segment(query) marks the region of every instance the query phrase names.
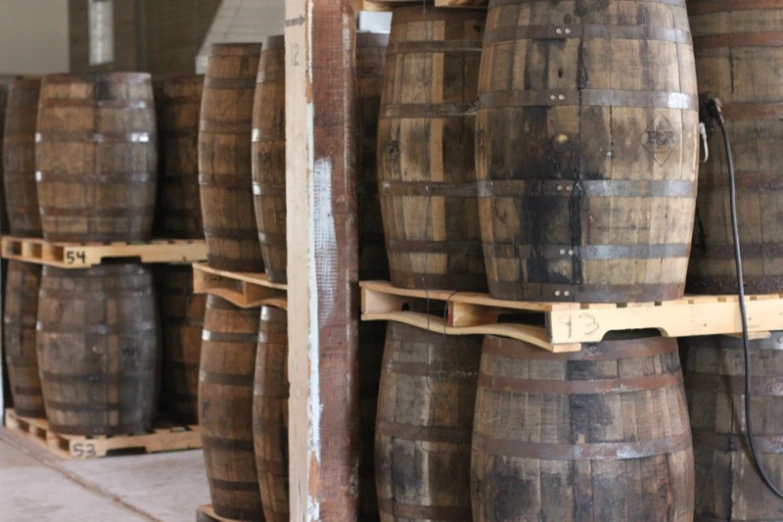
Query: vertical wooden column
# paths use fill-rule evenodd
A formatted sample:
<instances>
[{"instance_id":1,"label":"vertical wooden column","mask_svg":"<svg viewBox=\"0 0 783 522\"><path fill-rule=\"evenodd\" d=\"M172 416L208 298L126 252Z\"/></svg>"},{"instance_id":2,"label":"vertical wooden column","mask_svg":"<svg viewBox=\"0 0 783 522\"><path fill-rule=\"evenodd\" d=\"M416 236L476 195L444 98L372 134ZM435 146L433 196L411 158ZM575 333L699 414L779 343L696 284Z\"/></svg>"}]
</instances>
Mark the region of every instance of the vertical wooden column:
<instances>
[{"instance_id":1,"label":"vertical wooden column","mask_svg":"<svg viewBox=\"0 0 783 522\"><path fill-rule=\"evenodd\" d=\"M298 522L355 522L357 518L358 475L357 334L358 306L357 273L358 258L355 185L354 70L355 20L353 0L286 0L286 83L288 283L290 400L289 405L289 432L291 521Z\"/></svg>"}]
</instances>

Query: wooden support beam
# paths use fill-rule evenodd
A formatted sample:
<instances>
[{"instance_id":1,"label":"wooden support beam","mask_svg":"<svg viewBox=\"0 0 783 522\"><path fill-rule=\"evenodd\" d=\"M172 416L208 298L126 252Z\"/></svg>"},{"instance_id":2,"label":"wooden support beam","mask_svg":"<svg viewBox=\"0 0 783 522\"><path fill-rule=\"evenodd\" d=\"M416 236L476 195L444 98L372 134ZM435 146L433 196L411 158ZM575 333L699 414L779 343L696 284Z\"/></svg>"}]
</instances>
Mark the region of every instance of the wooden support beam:
<instances>
[{"instance_id":1,"label":"wooden support beam","mask_svg":"<svg viewBox=\"0 0 783 522\"><path fill-rule=\"evenodd\" d=\"M286 0L286 75L287 199L289 348L289 431L291 522L356 522L358 467L357 341L358 299L357 262L358 257L355 188L354 68L355 22L353 0Z\"/></svg>"}]
</instances>

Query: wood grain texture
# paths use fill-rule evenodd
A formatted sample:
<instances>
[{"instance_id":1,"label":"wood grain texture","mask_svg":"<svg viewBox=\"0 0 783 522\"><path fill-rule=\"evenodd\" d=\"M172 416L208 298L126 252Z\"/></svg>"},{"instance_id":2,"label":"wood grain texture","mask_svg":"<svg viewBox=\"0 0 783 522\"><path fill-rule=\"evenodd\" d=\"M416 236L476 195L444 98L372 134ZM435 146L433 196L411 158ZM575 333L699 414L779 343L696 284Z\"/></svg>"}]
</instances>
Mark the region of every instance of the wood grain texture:
<instances>
[{"instance_id":1,"label":"wood grain texture","mask_svg":"<svg viewBox=\"0 0 783 522\"><path fill-rule=\"evenodd\" d=\"M26 78L12 82L8 89L8 101L4 123L5 130L0 137L2 154L2 175L10 232L17 237L41 237L42 233L36 185L35 148L35 140L41 81L40 78ZM1 127L4 120L0 120Z\"/></svg>"},{"instance_id":2,"label":"wood grain texture","mask_svg":"<svg viewBox=\"0 0 783 522\"><path fill-rule=\"evenodd\" d=\"M266 522L290 522L289 507L288 409L289 387L287 366L288 356L288 328L287 314L285 310L269 306L261 306L253 397L253 433L258 480Z\"/></svg>"},{"instance_id":3,"label":"wood grain texture","mask_svg":"<svg viewBox=\"0 0 783 522\"><path fill-rule=\"evenodd\" d=\"M486 280L482 255L474 170L474 114L485 12L473 10L455 11L422 6L396 8L393 17L380 110L378 136L378 178L386 244L388 253L392 285L408 288L434 288L475 291L486 291Z\"/></svg>"},{"instance_id":4,"label":"wood grain texture","mask_svg":"<svg viewBox=\"0 0 783 522\"><path fill-rule=\"evenodd\" d=\"M20 78L16 76L0 75L0 154L2 154L4 138L4 133L8 95L9 84ZM6 234L10 231L5 194L0 199L0 233ZM3 165L4 161L0 161L0 175L3 175ZM0 184L0 188L4 189L3 184Z\"/></svg>"},{"instance_id":5,"label":"wood grain texture","mask_svg":"<svg viewBox=\"0 0 783 522\"><path fill-rule=\"evenodd\" d=\"M357 522L359 441L357 339L358 300L357 275L358 256L356 195L355 62L354 50L356 21L352 0L286 0L286 158L288 269L294 275L288 281L289 343L298 347L289 357L290 400L289 405L291 460L291 519L304 522Z\"/></svg>"},{"instance_id":6,"label":"wood grain texture","mask_svg":"<svg viewBox=\"0 0 783 522\"><path fill-rule=\"evenodd\" d=\"M783 131L783 80L779 73L783 63L783 41L780 37L783 26L783 6L774 2L748 2L740 0L717 2L690 0L688 4L693 33L699 91L711 93L722 101L736 167L738 221L742 251L745 289L749 293L771 293L783 290L783 233L777 223L783 197L779 180L783 172L783 154L779 146ZM700 167L694 242L688 277L688 291L695 293L737 293L729 203L728 166L719 130L715 127L708 142L710 154L708 161Z\"/></svg>"},{"instance_id":7,"label":"wood grain texture","mask_svg":"<svg viewBox=\"0 0 783 522\"><path fill-rule=\"evenodd\" d=\"M474 522L518 522L540 520L571 522L623 522L628 521L689 522L693 521L694 475L690 428L676 340L648 336L643 330L638 336L616 336L572 354L552 354L526 343L487 335L483 347L473 434L472 485Z\"/></svg>"},{"instance_id":8,"label":"wood grain texture","mask_svg":"<svg viewBox=\"0 0 783 522\"><path fill-rule=\"evenodd\" d=\"M252 191L251 154L252 115L255 84L262 44L230 44L215 44L211 47L202 100L198 151L200 195L205 235L209 250L209 265L217 269L244 272L263 272L264 268L255 222Z\"/></svg>"},{"instance_id":9,"label":"wood grain texture","mask_svg":"<svg viewBox=\"0 0 783 522\"><path fill-rule=\"evenodd\" d=\"M482 234L490 294L499 299L541 301L610 302L664 301L683 297L694 216L698 151L698 106L695 71L685 0L657 2L604 0L593 2L566 0L558 2L490 1L482 57L476 132L477 173Z\"/></svg>"},{"instance_id":10,"label":"wood grain texture","mask_svg":"<svg viewBox=\"0 0 783 522\"><path fill-rule=\"evenodd\" d=\"M442 521L470 521L470 448L482 338L478 336L460 337L446 336L391 322L388 327L379 394L376 430L375 463L381 522Z\"/></svg>"},{"instance_id":11,"label":"wood grain texture","mask_svg":"<svg viewBox=\"0 0 783 522\"><path fill-rule=\"evenodd\" d=\"M215 296L208 295L202 341L198 395L199 405L199 421L211 499L216 514L230 519L255 522L264 521L254 454L252 411L253 407L253 387L259 320L258 309L243 310Z\"/></svg>"},{"instance_id":12,"label":"wood grain texture","mask_svg":"<svg viewBox=\"0 0 783 522\"><path fill-rule=\"evenodd\" d=\"M165 77L156 82L156 106L159 142L159 181L155 228L157 236L181 239L204 239L204 234L200 201L198 159L198 138L204 75L182 75Z\"/></svg>"},{"instance_id":13,"label":"wood grain texture","mask_svg":"<svg viewBox=\"0 0 783 522\"><path fill-rule=\"evenodd\" d=\"M766 487L757 471L749 448L745 423L744 384L744 357L741 339L724 336L690 338L681 340L685 371L686 391L691 418L696 474L696 489L695 518L698 522L778 520L783 509L783 502ZM783 460L783 425L778 387L783 369L783 332L777 331L768 339L751 341L751 408L754 437L762 466L775 483L779 485Z\"/></svg>"},{"instance_id":14,"label":"wood grain texture","mask_svg":"<svg viewBox=\"0 0 783 522\"><path fill-rule=\"evenodd\" d=\"M69 270L47 266L43 268L38 308L37 339L38 360L47 417L52 430L59 433L78 435L117 435L146 432L151 429L157 413L160 372L159 320L157 314L152 276L149 270L140 264L129 263L97 266L86 270Z\"/></svg>"},{"instance_id":15,"label":"wood grain texture","mask_svg":"<svg viewBox=\"0 0 783 522\"><path fill-rule=\"evenodd\" d=\"M85 76L52 75L43 77L37 123L36 148L37 191L44 238L50 241L144 241L150 238L152 231L157 183L157 140L154 101L150 75L143 73L104 73Z\"/></svg>"},{"instance_id":16,"label":"wood grain texture","mask_svg":"<svg viewBox=\"0 0 783 522\"><path fill-rule=\"evenodd\" d=\"M15 261L9 261L7 275L3 316L3 346L14 407L17 414L24 417L45 418L45 414L36 347L36 324L41 273L41 266Z\"/></svg>"},{"instance_id":17,"label":"wood grain texture","mask_svg":"<svg viewBox=\"0 0 783 522\"><path fill-rule=\"evenodd\" d=\"M252 175L254 206L259 240L267 274L271 282L283 284L287 283L285 179L286 166L285 157L285 48L283 35L266 37L260 59L253 111L252 149Z\"/></svg>"},{"instance_id":18,"label":"wood grain texture","mask_svg":"<svg viewBox=\"0 0 783 522\"><path fill-rule=\"evenodd\" d=\"M206 295L193 295L193 274L191 266L167 265L156 265L153 270L159 302L162 332L161 406L170 417L179 422L194 424L198 423L198 383L202 333L206 302Z\"/></svg>"}]
</instances>

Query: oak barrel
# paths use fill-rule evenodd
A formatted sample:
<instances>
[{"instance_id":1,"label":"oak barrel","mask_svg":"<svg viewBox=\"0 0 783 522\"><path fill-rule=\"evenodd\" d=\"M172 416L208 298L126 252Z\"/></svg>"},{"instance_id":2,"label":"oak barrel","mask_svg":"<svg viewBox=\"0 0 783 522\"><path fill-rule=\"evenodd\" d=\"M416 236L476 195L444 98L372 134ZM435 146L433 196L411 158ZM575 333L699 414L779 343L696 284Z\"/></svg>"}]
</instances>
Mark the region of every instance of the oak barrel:
<instances>
[{"instance_id":1,"label":"oak barrel","mask_svg":"<svg viewBox=\"0 0 783 522\"><path fill-rule=\"evenodd\" d=\"M4 305L3 330L4 350L14 407L16 414L25 417L44 418L45 414L36 347L36 325L41 274L41 266L34 264L11 260L8 263L8 271Z\"/></svg>"},{"instance_id":2,"label":"oak barrel","mask_svg":"<svg viewBox=\"0 0 783 522\"><path fill-rule=\"evenodd\" d=\"M206 301L206 295L194 295L193 282L193 272L191 266L167 265L157 265L154 270L155 283L159 299L162 336L161 407L174 420L185 423L194 424L198 422L198 385L202 332Z\"/></svg>"},{"instance_id":3,"label":"oak barrel","mask_svg":"<svg viewBox=\"0 0 783 522\"><path fill-rule=\"evenodd\" d=\"M474 104L476 99L482 36L486 11L439 9L428 6L410 6L395 9L386 61L378 130L378 181L386 244L393 285L406 288L432 288L473 291L486 291L486 278L482 253L475 180L474 153Z\"/></svg>"},{"instance_id":4,"label":"oak barrel","mask_svg":"<svg viewBox=\"0 0 783 522\"><path fill-rule=\"evenodd\" d=\"M262 306L261 309L255 370L255 379L253 395L253 424L256 466L261 496L266 522L289 522L290 518L289 508L288 437L288 402L289 392L288 369L288 326L286 310L270 306Z\"/></svg>"},{"instance_id":5,"label":"oak barrel","mask_svg":"<svg viewBox=\"0 0 783 522\"><path fill-rule=\"evenodd\" d=\"M2 174L6 206L11 234L17 237L41 237L42 233L36 185L35 140L39 99L41 82L40 78L25 78L14 81L9 87L4 132L2 136ZM0 119L0 127L4 123Z\"/></svg>"},{"instance_id":6,"label":"oak barrel","mask_svg":"<svg viewBox=\"0 0 783 522\"><path fill-rule=\"evenodd\" d=\"M285 184L286 172L285 109L285 47L283 34L265 38L260 58L253 112L252 151L252 185L257 228L267 276L270 282L283 284L287 283L286 228L286 195Z\"/></svg>"},{"instance_id":7,"label":"oak barrel","mask_svg":"<svg viewBox=\"0 0 783 522\"><path fill-rule=\"evenodd\" d=\"M3 150L4 132L6 115L6 111L8 95L8 86L18 77L0 75L0 156ZM6 199L4 193L2 198L0 198L0 233L8 233L10 229L8 225L8 215L6 205ZM3 175L3 161L0 159L0 175ZM5 188L0 183L0 190Z\"/></svg>"},{"instance_id":8,"label":"oak barrel","mask_svg":"<svg viewBox=\"0 0 783 522\"><path fill-rule=\"evenodd\" d=\"M438 521L468 521L470 516L470 445L482 338L478 336L447 336L419 329L400 323L388 323L378 402L375 453L376 479L381 522Z\"/></svg>"},{"instance_id":9,"label":"oak barrel","mask_svg":"<svg viewBox=\"0 0 783 522\"><path fill-rule=\"evenodd\" d=\"M622 302L671 300L683 296L694 219L698 150L698 103L695 70L685 0L621 0L540 2L491 0L484 37L476 125L476 154L481 228L490 295L499 299L542 301Z\"/></svg>"},{"instance_id":10,"label":"oak barrel","mask_svg":"<svg viewBox=\"0 0 783 522\"><path fill-rule=\"evenodd\" d=\"M149 239L152 231L157 183L157 136L153 93L150 75L145 73L96 73L83 76L53 75L43 77L39 106L36 139L36 173L38 198L44 238L50 241L143 241Z\"/></svg>"},{"instance_id":11,"label":"oak barrel","mask_svg":"<svg viewBox=\"0 0 783 522\"><path fill-rule=\"evenodd\" d=\"M781 57L783 50L783 4L775 2L688 0L688 8L693 35L699 91L719 97L723 103L723 112L733 151L736 171L738 220L743 261L745 291L749 293L776 293L783 290L783 232L777 224L777 216L783 206L783 150L779 147L783 134L783 79L779 73L783 63ZM707 163L700 166L696 221L688 278L688 291L694 293L737 293L729 199L728 167L720 132L717 126L708 141L709 155Z\"/></svg>"},{"instance_id":12,"label":"oak barrel","mask_svg":"<svg viewBox=\"0 0 783 522\"><path fill-rule=\"evenodd\" d=\"M696 473L695 522L781 520L783 502L766 487L758 473L748 445L744 401L744 356L741 339L725 336L682 338L685 369L685 384L692 430ZM781 387L783 380L783 331L771 332L770 339L751 340L751 410L754 439L763 468L776 484L780 484L783 473L783 411L781 407Z\"/></svg>"},{"instance_id":13,"label":"oak barrel","mask_svg":"<svg viewBox=\"0 0 783 522\"><path fill-rule=\"evenodd\" d=\"M202 341L198 395L200 428L206 468L213 508L218 516L241 521L264 521L254 454L253 425L252 419L254 374L259 324L259 315L256 309L241 309L218 297L209 294L207 301Z\"/></svg>"},{"instance_id":14,"label":"oak barrel","mask_svg":"<svg viewBox=\"0 0 783 522\"><path fill-rule=\"evenodd\" d=\"M182 239L204 239L204 234L200 201L198 161L198 138L202 95L204 79L204 75L178 75L163 78L156 82L155 100L157 113L159 148L159 181L155 229L158 236Z\"/></svg>"},{"instance_id":15,"label":"oak barrel","mask_svg":"<svg viewBox=\"0 0 783 522\"><path fill-rule=\"evenodd\" d=\"M485 338L480 370L473 435L472 484L474 522L526 522L531 520L617 522L691 522L694 497L694 474L690 427L676 341L641 331L634 335L609 335L599 344L584 344L579 352L554 354L524 342L491 336Z\"/></svg>"},{"instance_id":16,"label":"oak barrel","mask_svg":"<svg viewBox=\"0 0 783 522\"><path fill-rule=\"evenodd\" d=\"M200 195L205 235L207 241L209 266L218 269L245 272L264 272L264 266L256 227L252 188L251 149L253 101L262 44L225 43L212 45L210 52L202 99L198 152Z\"/></svg>"},{"instance_id":17,"label":"oak barrel","mask_svg":"<svg viewBox=\"0 0 783 522\"><path fill-rule=\"evenodd\" d=\"M38 310L37 333L38 360L47 417L52 430L59 433L82 435L112 435L147 432L151 429L157 412L160 357L159 328L152 276L149 269L139 264L127 263L100 265L84 270L61 269L49 266L43 268Z\"/></svg>"}]
</instances>

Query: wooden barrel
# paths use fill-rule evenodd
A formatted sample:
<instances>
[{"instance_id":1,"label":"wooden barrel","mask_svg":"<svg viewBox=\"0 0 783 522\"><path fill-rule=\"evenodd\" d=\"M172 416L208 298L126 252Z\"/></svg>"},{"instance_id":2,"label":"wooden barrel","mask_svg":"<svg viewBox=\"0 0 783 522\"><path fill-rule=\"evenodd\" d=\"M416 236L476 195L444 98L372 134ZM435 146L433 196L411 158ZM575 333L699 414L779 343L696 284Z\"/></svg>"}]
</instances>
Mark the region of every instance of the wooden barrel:
<instances>
[{"instance_id":1,"label":"wooden barrel","mask_svg":"<svg viewBox=\"0 0 783 522\"><path fill-rule=\"evenodd\" d=\"M474 113L485 11L441 9L418 5L395 9L386 61L378 130L378 179L386 245L388 253L392 284L399 287L482 291L486 290L486 279L481 245L474 163Z\"/></svg>"},{"instance_id":2,"label":"wooden barrel","mask_svg":"<svg viewBox=\"0 0 783 522\"><path fill-rule=\"evenodd\" d=\"M362 32L356 34L356 75L355 82L357 113L357 178L356 185L359 222L359 274L361 280L389 280L388 258L384 241L383 222L378 191L377 151L378 133L378 119L385 64L386 51L389 41L389 34Z\"/></svg>"},{"instance_id":3,"label":"wooden barrel","mask_svg":"<svg viewBox=\"0 0 783 522\"><path fill-rule=\"evenodd\" d=\"M682 297L693 227L698 153L698 105L695 70L685 0L622 0L542 2L491 0L488 14L480 76L476 134L477 172L481 226L490 295L499 299L545 301L607 302L660 301Z\"/></svg>"},{"instance_id":4,"label":"wooden barrel","mask_svg":"<svg viewBox=\"0 0 783 522\"><path fill-rule=\"evenodd\" d=\"M359 522L380 522L377 492L375 480L375 428L386 331L386 323L381 321L359 322L359 349L357 355L359 370L359 416L360 438L360 456L358 473L359 479Z\"/></svg>"},{"instance_id":5,"label":"wooden barrel","mask_svg":"<svg viewBox=\"0 0 783 522\"><path fill-rule=\"evenodd\" d=\"M375 452L376 479L381 522L466 521L470 515L470 445L482 338L478 336L447 336L422 330L399 323L388 323L378 403Z\"/></svg>"},{"instance_id":6,"label":"wooden barrel","mask_svg":"<svg viewBox=\"0 0 783 522\"><path fill-rule=\"evenodd\" d=\"M208 261L211 268L244 272L264 272L264 266L256 227L252 189L251 154L252 116L255 84L262 44L229 44L213 44L210 53L202 100L198 152L200 193L204 227L208 248Z\"/></svg>"},{"instance_id":7,"label":"wooden barrel","mask_svg":"<svg viewBox=\"0 0 783 522\"><path fill-rule=\"evenodd\" d=\"M783 3L769 2L687 0L693 34L699 90L720 97L733 151L736 171L738 221L742 250L745 290L749 293L776 293L783 290L783 234L771 221L783 205L783 153L779 145L783 135L783 80L776 65L783 48L780 35L783 30ZM729 205L728 167L719 129L715 127L708 143L710 153L707 163L700 166L696 221L687 287L692 293L737 293L737 286Z\"/></svg>"},{"instance_id":8,"label":"wooden barrel","mask_svg":"<svg viewBox=\"0 0 783 522\"><path fill-rule=\"evenodd\" d=\"M285 284L287 280L286 231L286 193L285 189L286 167L285 114L285 48L283 34L266 38L260 58L253 113L252 150L252 164L253 192L257 229L267 276L271 282Z\"/></svg>"},{"instance_id":9,"label":"wooden barrel","mask_svg":"<svg viewBox=\"0 0 783 522\"><path fill-rule=\"evenodd\" d=\"M744 386L744 357L741 339L724 336L684 338L685 384L692 428L696 477L695 522L780 520L783 509L783 502L766 487L758 473L748 445L745 423ZM783 370L783 332L772 332L771 338L751 341L751 407L754 439L763 468L777 485L783 472L783 416L781 412L781 389Z\"/></svg>"},{"instance_id":10,"label":"wooden barrel","mask_svg":"<svg viewBox=\"0 0 783 522\"><path fill-rule=\"evenodd\" d=\"M264 521L255 462L252 419L254 374L259 322L258 309L241 309L215 296L208 295L205 313L198 392L200 429L213 508L218 516L241 521Z\"/></svg>"},{"instance_id":11,"label":"wooden barrel","mask_svg":"<svg viewBox=\"0 0 783 522\"><path fill-rule=\"evenodd\" d=\"M676 341L640 331L636 337L609 334L602 343L584 345L580 352L554 354L520 341L487 336L484 343L479 380L473 436L472 480L473 522L521 522L529 520L619 522L634 521L691 522L694 497L694 472L690 429Z\"/></svg>"},{"instance_id":12,"label":"wooden barrel","mask_svg":"<svg viewBox=\"0 0 783 522\"><path fill-rule=\"evenodd\" d=\"M198 136L203 85L204 79L203 75L182 75L166 77L157 82L156 103L159 142L159 182L157 202L156 233L161 237L184 239L204 239L198 179Z\"/></svg>"},{"instance_id":13,"label":"wooden barrel","mask_svg":"<svg viewBox=\"0 0 783 522\"><path fill-rule=\"evenodd\" d=\"M36 184L35 149L35 139L39 99L41 82L40 78L25 78L13 82L9 87L5 123L5 131L2 137L2 172L6 204L11 234L17 237L41 237L42 233Z\"/></svg>"},{"instance_id":14,"label":"wooden barrel","mask_svg":"<svg viewBox=\"0 0 783 522\"><path fill-rule=\"evenodd\" d=\"M36 135L36 173L38 198L44 238L50 241L141 241L150 239L153 224L157 179L157 139L153 92L150 75L143 73L100 73L81 76L54 75L44 77L42 81Z\"/></svg>"},{"instance_id":15,"label":"wooden barrel","mask_svg":"<svg viewBox=\"0 0 783 522\"><path fill-rule=\"evenodd\" d=\"M5 294L3 335L5 355L14 407L16 414L25 417L44 418L45 414L36 348L36 324L41 273L41 266L34 264L11 260L8 263L7 285Z\"/></svg>"},{"instance_id":16,"label":"wooden barrel","mask_svg":"<svg viewBox=\"0 0 783 522\"><path fill-rule=\"evenodd\" d=\"M2 154L4 137L4 132L8 92L8 85L12 82L14 78L0 75L0 155ZM8 217L5 201L6 201L5 194L0 199L0 233L4 234L9 232ZM3 165L4 161L0 161L0 175L3 175ZM0 184L0 190L4 187Z\"/></svg>"},{"instance_id":17,"label":"wooden barrel","mask_svg":"<svg viewBox=\"0 0 783 522\"><path fill-rule=\"evenodd\" d=\"M154 272L156 287L159 299L162 334L161 407L173 419L184 423L193 424L198 422L198 382L202 332L206 301L206 295L193 295L193 274L191 266L171 265L157 265Z\"/></svg>"},{"instance_id":18,"label":"wooden barrel","mask_svg":"<svg viewBox=\"0 0 783 522\"><path fill-rule=\"evenodd\" d=\"M261 310L255 371L255 380L253 396L253 423L256 467L266 522L290 522L288 469L288 399L289 395L287 314L286 310L264 305Z\"/></svg>"},{"instance_id":19,"label":"wooden barrel","mask_svg":"<svg viewBox=\"0 0 783 522\"><path fill-rule=\"evenodd\" d=\"M82 435L113 435L151 431L157 410L160 356L159 327L151 271L138 263L96 265L86 270L61 269L48 266L43 267L38 310L37 333L38 360L47 416L51 429L59 433Z\"/></svg>"}]
</instances>

